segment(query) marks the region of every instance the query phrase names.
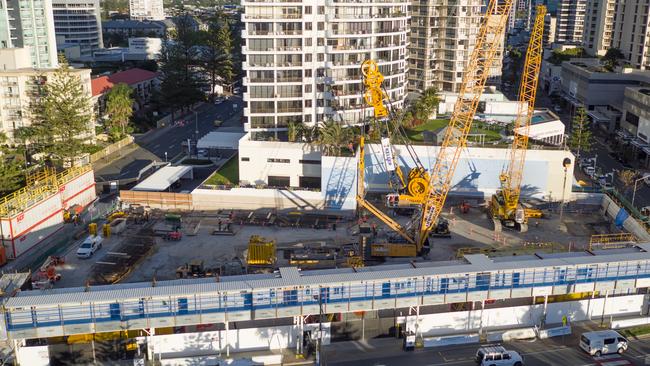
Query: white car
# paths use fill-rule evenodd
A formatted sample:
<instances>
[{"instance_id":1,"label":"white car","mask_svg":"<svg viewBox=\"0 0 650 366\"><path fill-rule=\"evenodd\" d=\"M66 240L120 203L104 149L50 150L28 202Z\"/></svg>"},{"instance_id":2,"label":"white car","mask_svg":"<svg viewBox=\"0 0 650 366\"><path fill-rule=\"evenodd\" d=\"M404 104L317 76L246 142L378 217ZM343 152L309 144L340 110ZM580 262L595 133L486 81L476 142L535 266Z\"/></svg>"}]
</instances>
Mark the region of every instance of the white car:
<instances>
[{"instance_id":1,"label":"white car","mask_svg":"<svg viewBox=\"0 0 650 366\"><path fill-rule=\"evenodd\" d=\"M91 235L85 240L77 250L76 255L81 258L89 258L97 251L101 249L102 245L103 237L96 235L98 236Z\"/></svg>"},{"instance_id":2,"label":"white car","mask_svg":"<svg viewBox=\"0 0 650 366\"><path fill-rule=\"evenodd\" d=\"M506 350L502 345L491 345L489 346L484 346L478 349L476 355L476 361L478 365L483 366L523 366L523 359L519 353L511 350Z\"/></svg>"},{"instance_id":3,"label":"white car","mask_svg":"<svg viewBox=\"0 0 650 366\"><path fill-rule=\"evenodd\" d=\"M613 330L604 330L602 331L598 331L586 332L582 334L579 345L581 349L593 356L599 357L604 354L615 353L622 354L628 349L628 340L622 336L617 332Z\"/></svg>"}]
</instances>

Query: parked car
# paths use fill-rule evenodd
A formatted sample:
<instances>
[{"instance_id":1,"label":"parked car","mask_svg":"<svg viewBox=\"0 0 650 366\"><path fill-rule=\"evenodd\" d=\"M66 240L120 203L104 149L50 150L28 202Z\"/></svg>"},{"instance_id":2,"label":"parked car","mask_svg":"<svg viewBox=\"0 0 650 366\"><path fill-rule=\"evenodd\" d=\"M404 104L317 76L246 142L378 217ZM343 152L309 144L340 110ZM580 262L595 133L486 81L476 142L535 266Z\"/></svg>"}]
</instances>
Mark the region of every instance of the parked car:
<instances>
[{"instance_id":1,"label":"parked car","mask_svg":"<svg viewBox=\"0 0 650 366\"><path fill-rule=\"evenodd\" d=\"M217 105L223 103L226 99L223 97L218 97L216 98L215 99L214 104Z\"/></svg>"},{"instance_id":2,"label":"parked car","mask_svg":"<svg viewBox=\"0 0 650 366\"><path fill-rule=\"evenodd\" d=\"M523 358L518 352L510 350L506 350L503 346L499 345L482 346L477 350L476 357L476 363L481 366L523 366Z\"/></svg>"},{"instance_id":3,"label":"parked car","mask_svg":"<svg viewBox=\"0 0 650 366\"><path fill-rule=\"evenodd\" d=\"M642 215L646 216L650 216L650 206L645 206L639 209Z\"/></svg>"},{"instance_id":4,"label":"parked car","mask_svg":"<svg viewBox=\"0 0 650 366\"><path fill-rule=\"evenodd\" d=\"M586 166L583 168L583 172L587 175L590 176L594 176L595 172L595 168L592 166Z\"/></svg>"},{"instance_id":5,"label":"parked car","mask_svg":"<svg viewBox=\"0 0 650 366\"><path fill-rule=\"evenodd\" d=\"M615 353L621 354L627 350L628 346L628 340L622 336L617 332L613 330L604 330L600 331L586 332L582 334L579 345L581 349L593 356L599 357L604 354Z\"/></svg>"},{"instance_id":6,"label":"parked car","mask_svg":"<svg viewBox=\"0 0 650 366\"><path fill-rule=\"evenodd\" d=\"M97 251L101 249L102 245L103 238L98 235L91 235L86 238L77 251L76 255L81 258L89 258Z\"/></svg>"}]
</instances>

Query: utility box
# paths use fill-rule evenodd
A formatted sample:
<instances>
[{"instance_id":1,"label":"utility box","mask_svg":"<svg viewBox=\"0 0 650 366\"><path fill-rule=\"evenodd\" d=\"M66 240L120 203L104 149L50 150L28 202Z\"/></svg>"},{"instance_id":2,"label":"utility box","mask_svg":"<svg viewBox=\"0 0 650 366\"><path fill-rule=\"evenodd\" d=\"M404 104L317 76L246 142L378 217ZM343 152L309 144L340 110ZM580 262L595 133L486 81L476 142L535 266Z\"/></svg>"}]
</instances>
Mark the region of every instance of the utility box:
<instances>
[{"instance_id":1,"label":"utility box","mask_svg":"<svg viewBox=\"0 0 650 366\"><path fill-rule=\"evenodd\" d=\"M256 235L252 235L249 241L247 260L247 265L274 265L277 259L276 254L276 244L274 240L268 240L262 237Z\"/></svg>"}]
</instances>

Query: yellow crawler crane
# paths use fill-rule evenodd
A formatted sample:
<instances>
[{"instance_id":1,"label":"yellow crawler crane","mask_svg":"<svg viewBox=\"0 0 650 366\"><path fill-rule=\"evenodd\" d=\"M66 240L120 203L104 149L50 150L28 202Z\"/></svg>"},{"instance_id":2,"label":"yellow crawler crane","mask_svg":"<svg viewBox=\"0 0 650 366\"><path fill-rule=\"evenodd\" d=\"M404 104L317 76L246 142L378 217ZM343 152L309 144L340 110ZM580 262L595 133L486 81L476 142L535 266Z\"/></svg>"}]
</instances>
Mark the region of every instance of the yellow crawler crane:
<instances>
[{"instance_id":1,"label":"yellow crawler crane","mask_svg":"<svg viewBox=\"0 0 650 366\"><path fill-rule=\"evenodd\" d=\"M527 232L528 217L541 217L542 211L524 208L520 203L521 185L526 154L528 146L528 137L531 120L533 115L543 51L542 42L546 7L539 5L536 9L536 16L527 51L519 91L519 104L517 116L515 121L514 138L509 151L509 161L507 167L500 175L500 188L491 198L489 209L494 225L495 231L501 231L502 226L510 227L522 232Z\"/></svg>"},{"instance_id":2,"label":"yellow crawler crane","mask_svg":"<svg viewBox=\"0 0 650 366\"><path fill-rule=\"evenodd\" d=\"M423 194L421 214L417 215L406 228L378 209L364 199L364 140L362 135L360 143L360 151L357 198L359 205L367 209L404 238L408 243L395 243L373 244L371 251L374 256L414 256L428 251L428 238L430 233L439 227L440 214L443 208L462 149L466 147L467 137L490 71L495 62L503 37L506 22L512 6L512 0L490 0L477 37L476 44L465 72L456 104L440 150ZM380 98L366 98L370 105L379 104L377 99L383 103L385 92Z\"/></svg>"},{"instance_id":3,"label":"yellow crawler crane","mask_svg":"<svg viewBox=\"0 0 650 366\"><path fill-rule=\"evenodd\" d=\"M448 193L452 186L452 181L462 150L466 147L467 139L482 94L490 71L493 66L502 42L506 23L512 6L512 0L490 0L477 37L475 46L464 74L458 96L450 122L433 168L430 173L431 178L418 226L415 221L410 224L418 228L416 236L416 248L418 252L428 250L428 236L437 226Z\"/></svg>"}]
</instances>

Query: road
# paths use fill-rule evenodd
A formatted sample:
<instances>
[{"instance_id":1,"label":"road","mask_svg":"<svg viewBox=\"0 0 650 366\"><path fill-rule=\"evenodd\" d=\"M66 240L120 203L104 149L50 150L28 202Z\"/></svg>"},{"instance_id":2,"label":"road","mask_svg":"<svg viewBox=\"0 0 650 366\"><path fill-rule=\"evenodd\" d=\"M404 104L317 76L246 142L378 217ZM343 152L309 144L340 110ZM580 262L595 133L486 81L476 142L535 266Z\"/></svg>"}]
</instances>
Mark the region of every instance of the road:
<instances>
[{"instance_id":1,"label":"road","mask_svg":"<svg viewBox=\"0 0 650 366\"><path fill-rule=\"evenodd\" d=\"M187 147L182 144L189 139L195 141L198 132L199 138L215 129L214 122L217 118L224 122L220 128L229 131L244 131L239 121L243 108L242 98L234 95L224 102L218 105L207 103L197 108L197 115L191 114L180 119L182 122L136 137L134 146L126 149L122 157L99 169L95 173L97 181L123 180L136 178L139 172L153 161L165 161L171 160L187 151Z\"/></svg>"},{"instance_id":2,"label":"road","mask_svg":"<svg viewBox=\"0 0 650 366\"><path fill-rule=\"evenodd\" d=\"M474 358L479 345L463 345L421 349L411 352L402 351L397 340L390 344L382 343L380 349L358 342L354 342L358 345L349 351L343 352L328 353L328 345L324 351L324 358L328 366L400 366L404 365L415 366L476 366ZM614 366L637 365L650 365L650 341L631 340L628 351L622 356L616 354L599 357L591 357L578 348L578 333L563 340L562 337L552 339L532 341L520 341L503 344L506 349L515 350L521 354L527 366L569 365L574 366Z\"/></svg>"},{"instance_id":3,"label":"road","mask_svg":"<svg viewBox=\"0 0 650 366\"><path fill-rule=\"evenodd\" d=\"M613 180L610 175L607 181L613 185L619 192L623 193L631 202L633 187L625 187L622 181L618 177L618 173L624 170L637 170L640 175L650 173L630 167L626 167L614 157L612 155L612 148L607 145L607 141L609 138L604 131L593 128L592 130L594 137L591 152L581 153L581 158L596 158L596 170L604 175L613 172ZM650 206L650 187L641 181L638 181L634 204L638 208L646 206ZM546 94L542 89L537 92L536 108L545 108L552 109L555 104ZM559 113L554 111L565 125L566 132L570 134L573 117L567 109L562 109ZM582 176L587 177L580 171L578 166L574 173L578 176Z\"/></svg>"}]
</instances>

